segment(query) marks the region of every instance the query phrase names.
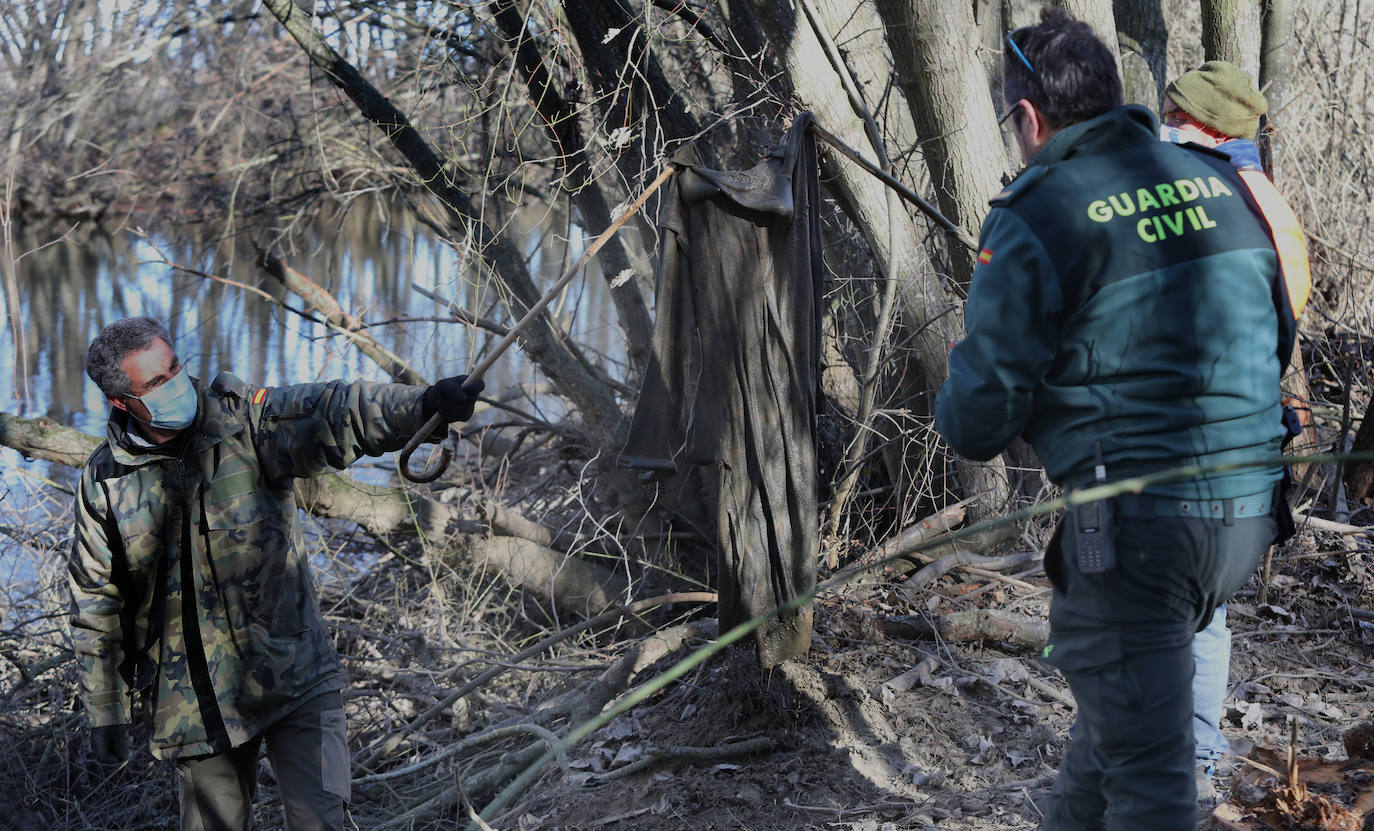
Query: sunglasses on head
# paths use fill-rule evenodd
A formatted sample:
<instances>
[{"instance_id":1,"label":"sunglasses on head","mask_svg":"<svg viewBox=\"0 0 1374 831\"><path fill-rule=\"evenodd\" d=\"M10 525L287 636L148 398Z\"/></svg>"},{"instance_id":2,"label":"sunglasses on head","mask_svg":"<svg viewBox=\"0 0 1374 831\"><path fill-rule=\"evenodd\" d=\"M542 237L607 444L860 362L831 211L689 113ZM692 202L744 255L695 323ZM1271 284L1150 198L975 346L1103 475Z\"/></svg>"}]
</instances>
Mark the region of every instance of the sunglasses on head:
<instances>
[{"instance_id":1,"label":"sunglasses on head","mask_svg":"<svg viewBox=\"0 0 1374 831\"><path fill-rule=\"evenodd\" d=\"M1034 74L1035 70L1022 50L1016 43L1013 38L1014 31L1006 36L1006 41L1012 51L1029 71Z\"/></svg>"}]
</instances>

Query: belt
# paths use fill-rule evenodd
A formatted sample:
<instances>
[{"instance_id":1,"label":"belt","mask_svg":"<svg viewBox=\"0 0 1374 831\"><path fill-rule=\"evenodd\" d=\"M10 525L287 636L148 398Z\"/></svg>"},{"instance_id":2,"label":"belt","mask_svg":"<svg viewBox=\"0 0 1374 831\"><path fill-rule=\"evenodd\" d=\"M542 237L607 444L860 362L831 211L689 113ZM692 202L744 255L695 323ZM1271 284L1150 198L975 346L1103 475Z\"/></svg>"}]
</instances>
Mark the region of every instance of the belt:
<instances>
[{"instance_id":1,"label":"belt","mask_svg":"<svg viewBox=\"0 0 1374 831\"><path fill-rule=\"evenodd\" d=\"M1213 500L1181 499L1144 494L1123 493L1115 497L1117 510L1122 514L1137 516L1160 516L1214 518L1230 521L1237 518L1247 518L1268 515L1273 504L1273 491L1266 492L1245 497Z\"/></svg>"}]
</instances>

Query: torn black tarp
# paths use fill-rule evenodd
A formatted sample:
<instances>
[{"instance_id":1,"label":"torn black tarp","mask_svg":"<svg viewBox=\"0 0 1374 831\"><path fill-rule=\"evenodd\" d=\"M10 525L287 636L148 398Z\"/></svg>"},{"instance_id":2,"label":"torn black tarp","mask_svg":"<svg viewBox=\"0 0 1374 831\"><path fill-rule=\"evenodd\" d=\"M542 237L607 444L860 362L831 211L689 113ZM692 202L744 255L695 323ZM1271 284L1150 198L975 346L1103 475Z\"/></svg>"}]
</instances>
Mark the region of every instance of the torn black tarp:
<instances>
[{"instance_id":1,"label":"torn black tarp","mask_svg":"<svg viewBox=\"0 0 1374 831\"><path fill-rule=\"evenodd\" d=\"M814 586L818 541L815 417L821 283L817 159L810 112L797 116L781 145L765 160L747 172L703 169L689 144L671 160L680 172L670 181L661 212L655 331L652 358L641 389L622 463L684 474L699 465L708 508L716 521L721 625L729 627L782 604ZM812 615L808 606L762 628L757 632L759 663L766 668L809 649Z\"/></svg>"}]
</instances>

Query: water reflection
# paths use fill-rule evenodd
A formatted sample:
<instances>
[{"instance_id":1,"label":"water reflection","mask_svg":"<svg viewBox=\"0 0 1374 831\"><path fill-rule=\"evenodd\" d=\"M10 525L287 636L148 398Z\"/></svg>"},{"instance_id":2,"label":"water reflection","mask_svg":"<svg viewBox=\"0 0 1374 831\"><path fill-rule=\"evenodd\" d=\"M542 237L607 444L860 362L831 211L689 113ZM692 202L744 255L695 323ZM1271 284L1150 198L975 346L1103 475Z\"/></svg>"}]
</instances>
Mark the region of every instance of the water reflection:
<instances>
[{"instance_id":1,"label":"water reflection","mask_svg":"<svg viewBox=\"0 0 1374 831\"><path fill-rule=\"evenodd\" d=\"M19 342L8 325L0 333L0 365L15 375L13 383L0 383L0 410L29 417L43 415L96 436L102 433L109 405L83 372L86 347L102 325L121 317L146 314L166 321L177 341L177 352L194 375L205 380L226 369L254 385L275 385L336 377L389 380L381 369L326 327L240 288L168 267L163 260L256 287L300 311L304 304L253 266L253 251L191 239L141 238L129 232L111 234L81 228L52 245L62 230L16 229L15 251L28 253L17 263ZM447 316L442 305L412 289L412 282L471 311L508 323L512 319L491 285L474 282L458 256L404 210L359 200L345 213L318 222L280 250L285 261L329 290L348 312L371 323ZM490 337L455 322L410 321L374 326L368 332L430 379L458 373L472 364ZM625 348L603 280L595 278L573 280L568 297L555 306L571 336L612 363L623 360ZM512 238L520 240L539 279L549 286L578 249L555 240L582 232L546 205L536 212L516 212ZM18 469L70 484L75 471L24 461L14 451L0 447L0 493L11 511L26 488ZM513 348L487 374L488 390L502 390L536 381L534 369ZM536 401L523 405L557 418L556 402ZM0 298L7 322L13 300L5 293Z\"/></svg>"}]
</instances>

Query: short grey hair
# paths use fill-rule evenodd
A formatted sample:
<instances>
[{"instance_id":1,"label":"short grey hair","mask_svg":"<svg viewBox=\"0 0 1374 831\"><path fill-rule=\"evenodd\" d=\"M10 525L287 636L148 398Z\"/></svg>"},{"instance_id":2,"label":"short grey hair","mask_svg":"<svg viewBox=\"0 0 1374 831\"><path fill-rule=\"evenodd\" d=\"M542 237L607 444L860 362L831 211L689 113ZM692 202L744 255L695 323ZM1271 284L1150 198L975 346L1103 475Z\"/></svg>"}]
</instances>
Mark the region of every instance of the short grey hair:
<instances>
[{"instance_id":1,"label":"short grey hair","mask_svg":"<svg viewBox=\"0 0 1374 831\"><path fill-rule=\"evenodd\" d=\"M85 368L87 374L107 397L132 396L132 383L121 365L128 356L146 350L156 340L160 339L174 347L170 333L164 324L150 316L122 319L109 324L103 328L89 346Z\"/></svg>"}]
</instances>

